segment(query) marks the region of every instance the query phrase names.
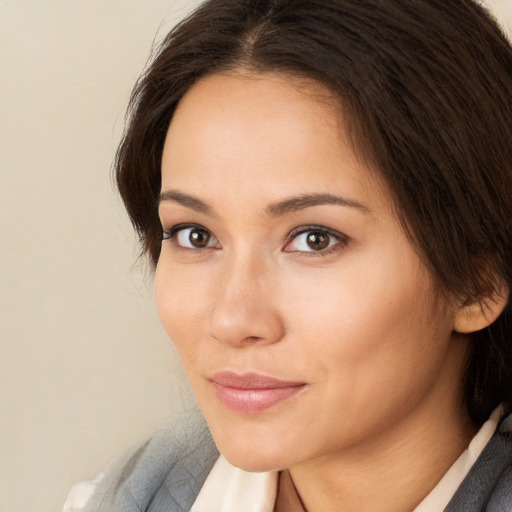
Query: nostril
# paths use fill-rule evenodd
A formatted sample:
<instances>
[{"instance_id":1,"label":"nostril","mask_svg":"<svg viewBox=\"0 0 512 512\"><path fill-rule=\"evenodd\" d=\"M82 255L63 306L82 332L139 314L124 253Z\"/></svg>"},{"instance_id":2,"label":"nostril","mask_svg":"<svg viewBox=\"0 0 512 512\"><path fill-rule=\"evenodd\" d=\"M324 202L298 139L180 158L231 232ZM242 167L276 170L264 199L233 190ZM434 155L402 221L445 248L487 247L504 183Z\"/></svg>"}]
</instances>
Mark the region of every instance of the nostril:
<instances>
[{"instance_id":1,"label":"nostril","mask_svg":"<svg viewBox=\"0 0 512 512\"><path fill-rule=\"evenodd\" d=\"M256 343L260 341L264 340L264 338L257 336L248 336L239 340L238 344L251 343ZM212 339L220 343L225 343L225 341L214 335L211 335Z\"/></svg>"},{"instance_id":2,"label":"nostril","mask_svg":"<svg viewBox=\"0 0 512 512\"><path fill-rule=\"evenodd\" d=\"M250 336L246 338L246 341L251 342L256 342L262 339L261 337L254 336Z\"/></svg>"}]
</instances>

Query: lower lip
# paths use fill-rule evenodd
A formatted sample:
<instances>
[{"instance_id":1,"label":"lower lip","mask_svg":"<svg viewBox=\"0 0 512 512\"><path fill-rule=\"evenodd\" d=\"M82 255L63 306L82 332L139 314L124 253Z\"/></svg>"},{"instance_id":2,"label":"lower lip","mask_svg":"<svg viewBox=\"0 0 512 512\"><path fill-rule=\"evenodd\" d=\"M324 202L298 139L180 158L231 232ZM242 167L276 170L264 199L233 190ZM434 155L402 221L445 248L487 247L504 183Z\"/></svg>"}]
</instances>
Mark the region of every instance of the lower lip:
<instances>
[{"instance_id":1,"label":"lower lip","mask_svg":"<svg viewBox=\"0 0 512 512\"><path fill-rule=\"evenodd\" d=\"M267 409L296 395L306 387L303 385L275 388L241 389L226 386L213 382L213 385L218 399L226 408L234 412L244 414L257 414Z\"/></svg>"}]
</instances>

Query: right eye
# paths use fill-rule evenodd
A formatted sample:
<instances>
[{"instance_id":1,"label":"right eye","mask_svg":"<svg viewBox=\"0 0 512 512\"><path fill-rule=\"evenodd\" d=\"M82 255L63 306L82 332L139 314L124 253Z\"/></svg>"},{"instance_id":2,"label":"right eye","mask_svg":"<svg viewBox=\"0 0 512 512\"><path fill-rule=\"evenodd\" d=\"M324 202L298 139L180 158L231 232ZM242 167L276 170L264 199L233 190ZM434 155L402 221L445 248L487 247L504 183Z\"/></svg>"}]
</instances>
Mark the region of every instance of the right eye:
<instances>
[{"instance_id":1,"label":"right eye","mask_svg":"<svg viewBox=\"0 0 512 512\"><path fill-rule=\"evenodd\" d=\"M164 230L163 240L172 240L173 243L180 247L187 249L221 248L218 241L209 230L199 225L176 225L168 231Z\"/></svg>"}]
</instances>

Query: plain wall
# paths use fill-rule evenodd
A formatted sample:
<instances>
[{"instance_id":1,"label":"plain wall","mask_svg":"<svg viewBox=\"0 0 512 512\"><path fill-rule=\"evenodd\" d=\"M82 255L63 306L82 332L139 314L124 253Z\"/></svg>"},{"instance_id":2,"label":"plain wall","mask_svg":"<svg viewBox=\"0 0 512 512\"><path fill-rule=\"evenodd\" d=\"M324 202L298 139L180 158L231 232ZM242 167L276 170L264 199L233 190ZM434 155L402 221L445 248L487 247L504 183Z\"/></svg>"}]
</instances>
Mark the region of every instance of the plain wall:
<instances>
[{"instance_id":1,"label":"plain wall","mask_svg":"<svg viewBox=\"0 0 512 512\"><path fill-rule=\"evenodd\" d=\"M0 0L0 207L1 211L0 252L0 337L1 343L0 400L2 415L0 426L0 512L59 511L71 483L93 476L116 454L170 421L182 408L190 406L191 399L172 348L158 322L153 303L151 273L142 265L136 265L137 249L134 236L112 184L110 166L123 125L123 117L131 87L147 60L156 32L161 35L198 2L191 1L133 0ZM512 0L494 0L489 3L507 28L512 30Z\"/></svg>"},{"instance_id":2,"label":"plain wall","mask_svg":"<svg viewBox=\"0 0 512 512\"><path fill-rule=\"evenodd\" d=\"M181 407L183 388L173 351L154 313L151 273L136 263L138 251L131 228L113 186L110 171L113 154L123 128L124 112L133 83L147 60L157 30L161 34L197 2L148 0L129 1L97 0L40 1L6 0L0 2L0 206L1 211L0 398L2 417L0 424L0 512L48 512L60 510L71 483L94 476L112 457L166 423Z\"/></svg>"}]
</instances>

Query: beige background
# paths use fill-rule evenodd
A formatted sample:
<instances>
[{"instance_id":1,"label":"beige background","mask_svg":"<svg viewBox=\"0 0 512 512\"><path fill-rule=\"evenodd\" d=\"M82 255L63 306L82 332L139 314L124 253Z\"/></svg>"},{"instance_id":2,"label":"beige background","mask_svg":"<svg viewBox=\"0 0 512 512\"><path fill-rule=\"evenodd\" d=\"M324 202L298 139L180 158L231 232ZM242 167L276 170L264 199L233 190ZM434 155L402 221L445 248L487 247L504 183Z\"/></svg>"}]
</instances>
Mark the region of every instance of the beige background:
<instances>
[{"instance_id":1,"label":"beige background","mask_svg":"<svg viewBox=\"0 0 512 512\"><path fill-rule=\"evenodd\" d=\"M58 512L71 483L95 475L113 456L162 425L191 401L174 353L159 324L153 306L151 273L137 264L134 237L110 180L110 162L123 125L123 114L131 87L147 58L156 33L161 35L198 2L173 0L0 0L0 290L0 340L1 344L0 401L2 416L0 424L0 512ZM512 0L488 1L507 28L512 30Z\"/></svg>"}]
</instances>

